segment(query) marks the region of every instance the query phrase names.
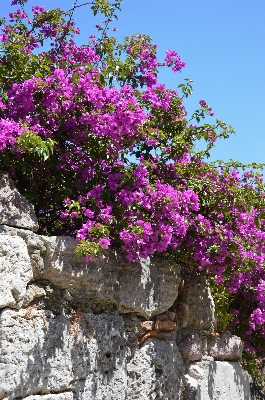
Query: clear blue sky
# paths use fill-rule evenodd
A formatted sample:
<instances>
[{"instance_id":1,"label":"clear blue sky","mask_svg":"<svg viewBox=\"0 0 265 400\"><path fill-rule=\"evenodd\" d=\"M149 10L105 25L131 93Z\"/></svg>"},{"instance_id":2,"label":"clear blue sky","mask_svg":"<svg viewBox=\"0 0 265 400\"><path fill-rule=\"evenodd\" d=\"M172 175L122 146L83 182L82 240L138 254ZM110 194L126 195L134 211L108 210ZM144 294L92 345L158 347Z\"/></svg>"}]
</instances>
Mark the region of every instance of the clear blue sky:
<instances>
[{"instance_id":1,"label":"clear blue sky","mask_svg":"<svg viewBox=\"0 0 265 400\"><path fill-rule=\"evenodd\" d=\"M215 113L215 117L233 126L236 131L236 136L216 144L212 159L222 159L227 161L231 158L247 163L254 162L265 163L265 38L265 0L236 1L232 0L187 0L183 1L173 0L124 0L119 19L113 26L118 28L117 35L119 39L136 32L149 34L158 46L158 54L162 60L167 49L176 50L187 66L181 73L173 74L169 69L162 73L159 80L175 90L185 77L193 79L194 94L187 100L186 107L191 111L195 109L200 99L206 100ZM93 17L88 6L76 10L75 17L77 24L81 29L81 35L77 38L80 44L86 42L89 34L95 32L95 24L100 21ZM28 0L27 9L34 5L43 5L48 9L58 7L66 10L71 8L74 0ZM17 7L10 7L11 0L0 0L0 16L6 15ZM83 4L86 0L78 0L78 4Z\"/></svg>"}]
</instances>

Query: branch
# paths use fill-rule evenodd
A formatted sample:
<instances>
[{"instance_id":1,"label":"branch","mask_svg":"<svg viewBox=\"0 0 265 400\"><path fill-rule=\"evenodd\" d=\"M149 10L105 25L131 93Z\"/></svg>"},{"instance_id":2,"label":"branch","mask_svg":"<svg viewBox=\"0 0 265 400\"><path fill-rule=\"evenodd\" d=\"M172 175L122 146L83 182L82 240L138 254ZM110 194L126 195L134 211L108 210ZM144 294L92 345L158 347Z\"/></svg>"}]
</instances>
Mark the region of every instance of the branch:
<instances>
[{"instance_id":1,"label":"branch","mask_svg":"<svg viewBox=\"0 0 265 400\"><path fill-rule=\"evenodd\" d=\"M77 7L77 1L79 0L75 0L75 2L72 9L68 11L72 11L68 22L68 26L69 26L73 16L74 12Z\"/></svg>"},{"instance_id":2,"label":"branch","mask_svg":"<svg viewBox=\"0 0 265 400\"><path fill-rule=\"evenodd\" d=\"M94 4L93 0L92 2L87 2L80 5L74 5L74 7L68 10L66 13L73 11L77 8L90 4Z\"/></svg>"}]
</instances>

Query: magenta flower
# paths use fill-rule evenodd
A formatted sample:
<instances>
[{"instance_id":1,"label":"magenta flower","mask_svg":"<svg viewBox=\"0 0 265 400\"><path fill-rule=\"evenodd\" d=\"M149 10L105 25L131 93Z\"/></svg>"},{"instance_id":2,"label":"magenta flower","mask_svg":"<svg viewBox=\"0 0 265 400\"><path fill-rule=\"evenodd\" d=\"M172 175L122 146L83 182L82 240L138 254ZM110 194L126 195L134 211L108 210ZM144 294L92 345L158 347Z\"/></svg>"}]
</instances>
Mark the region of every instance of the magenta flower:
<instances>
[{"instance_id":1,"label":"magenta flower","mask_svg":"<svg viewBox=\"0 0 265 400\"><path fill-rule=\"evenodd\" d=\"M175 72L179 71L184 67L186 66L186 63L182 61L176 52L171 50L167 50L166 52L166 56L165 60L163 64L164 65L172 67L172 71Z\"/></svg>"}]
</instances>

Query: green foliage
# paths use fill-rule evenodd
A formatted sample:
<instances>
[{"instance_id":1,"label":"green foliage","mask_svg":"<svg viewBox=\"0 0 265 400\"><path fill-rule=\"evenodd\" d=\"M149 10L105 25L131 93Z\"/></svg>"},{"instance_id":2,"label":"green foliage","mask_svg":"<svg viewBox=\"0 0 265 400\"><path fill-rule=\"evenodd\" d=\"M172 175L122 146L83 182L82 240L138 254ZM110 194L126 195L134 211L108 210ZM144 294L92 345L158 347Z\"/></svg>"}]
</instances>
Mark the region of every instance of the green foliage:
<instances>
[{"instance_id":1,"label":"green foliage","mask_svg":"<svg viewBox=\"0 0 265 400\"><path fill-rule=\"evenodd\" d=\"M91 8L94 14L95 17L99 12L105 15L105 17L118 19L116 12L116 10L122 11L121 10L121 8L122 0L117 0L112 2L105 0L95 0L92 4Z\"/></svg>"},{"instance_id":2,"label":"green foliage","mask_svg":"<svg viewBox=\"0 0 265 400\"><path fill-rule=\"evenodd\" d=\"M217 332L222 333L227 332L227 328L231 319L233 315L231 311L231 307L234 299L234 295L230 294L225 286L220 284L216 283L213 277L207 277L208 281L213 298L215 306L215 313L217 320Z\"/></svg>"},{"instance_id":3,"label":"green foliage","mask_svg":"<svg viewBox=\"0 0 265 400\"><path fill-rule=\"evenodd\" d=\"M75 249L75 252L79 259L83 260L86 259L87 256L91 256L92 255L94 259L98 258L102 255L103 251L102 248L99 243L97 243L93 241L86 240L82 240L80 241L79 241Z\"/></svg>"},{"instance_id":4,"label":"green foliage","mask_svg":"<svg viewBox=\"0 0 265 400\"><path fill-rule=\"evenodd\" d=\"M245 351L244 350L243 355L241 362L242 366L258 384L262 389L264 392L265 390L265 372L264 368L261 367L259 360L255 357L255 353Z\"/></svg>"},{"instance_id":5,"label":"green foliage","mask_svg":"<svg viewBox=\"0 0 265 400\"><path fill-rule=\"evenodd\" d=\"M54 146L57 142L49 138L45 140L44 140L36 133L29 130L25 130L18 138L17 141L17 145L22 153L29 152L27 153L32 153L33 157L35 155L40 159L44 161L46 161L50 156L53 152L53 148Z\"/></svg>"},{"instance_id":6,"label":"green foliage","mask_svg":"<svg viewBox=\"0 0 265 400\"><path fill-rule=\"evenodd\" d=\"M109 229L105 226L101 224L97 224L96 226L92 227L91 232L91 240L88 239L79 241L75 249L75 252L78 257L83 260L88 256L94 258L92 259L100 258L104 258L103 252L104 252L102 247L98 241L99 240L107 236L109 236Z\"/></svg>"},{"instance_id":7,"label":"green foliage","mask_svg":"<svg viewBox=\"0 0 265 400\"><path fill-rule=\"evenodd\" d=\"M187 98L188 96L192 95L192 91L193 89L191 83L194 81L188 78L185 78L186 83L182 83L178 85L178 88L180 88L182 92L183 96L183 97ZM198 120L197 122L199 122Z\"/></svg>"}]
</instances>

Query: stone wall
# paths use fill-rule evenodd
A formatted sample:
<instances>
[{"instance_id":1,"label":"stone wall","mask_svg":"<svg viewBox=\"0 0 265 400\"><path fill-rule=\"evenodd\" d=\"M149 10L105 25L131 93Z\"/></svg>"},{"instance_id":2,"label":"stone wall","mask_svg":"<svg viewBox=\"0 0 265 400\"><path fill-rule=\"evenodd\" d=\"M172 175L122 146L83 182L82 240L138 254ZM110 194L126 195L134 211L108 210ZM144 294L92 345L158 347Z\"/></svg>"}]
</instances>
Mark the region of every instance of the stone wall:
<instances>
[{"instance_id":1,"label":"stone wall","mask_svg":"<svg viewBox=\"0 0 265 400\"><path fill-rule=\"evenodd\" d=\"M160 258L154 258L137 264L126 261L117 249L108 250L105 259L87 263L80 262L74 254L75 240L68 237L47 237L36 235L37 221L31 206L18 192L6 174L1 174L0 182L0 400L26 399L31 400L87 400L98 399L121 400L146 399L185 400L244 400L258 398L250 394L250 387L254 387L251 378L241 367L238 361L241 356L243 348L240 338L223 334L218 336L215 331L214 304L204 277L187 271L183 276L179 267Z\"/></svg>"}]
</instances>

